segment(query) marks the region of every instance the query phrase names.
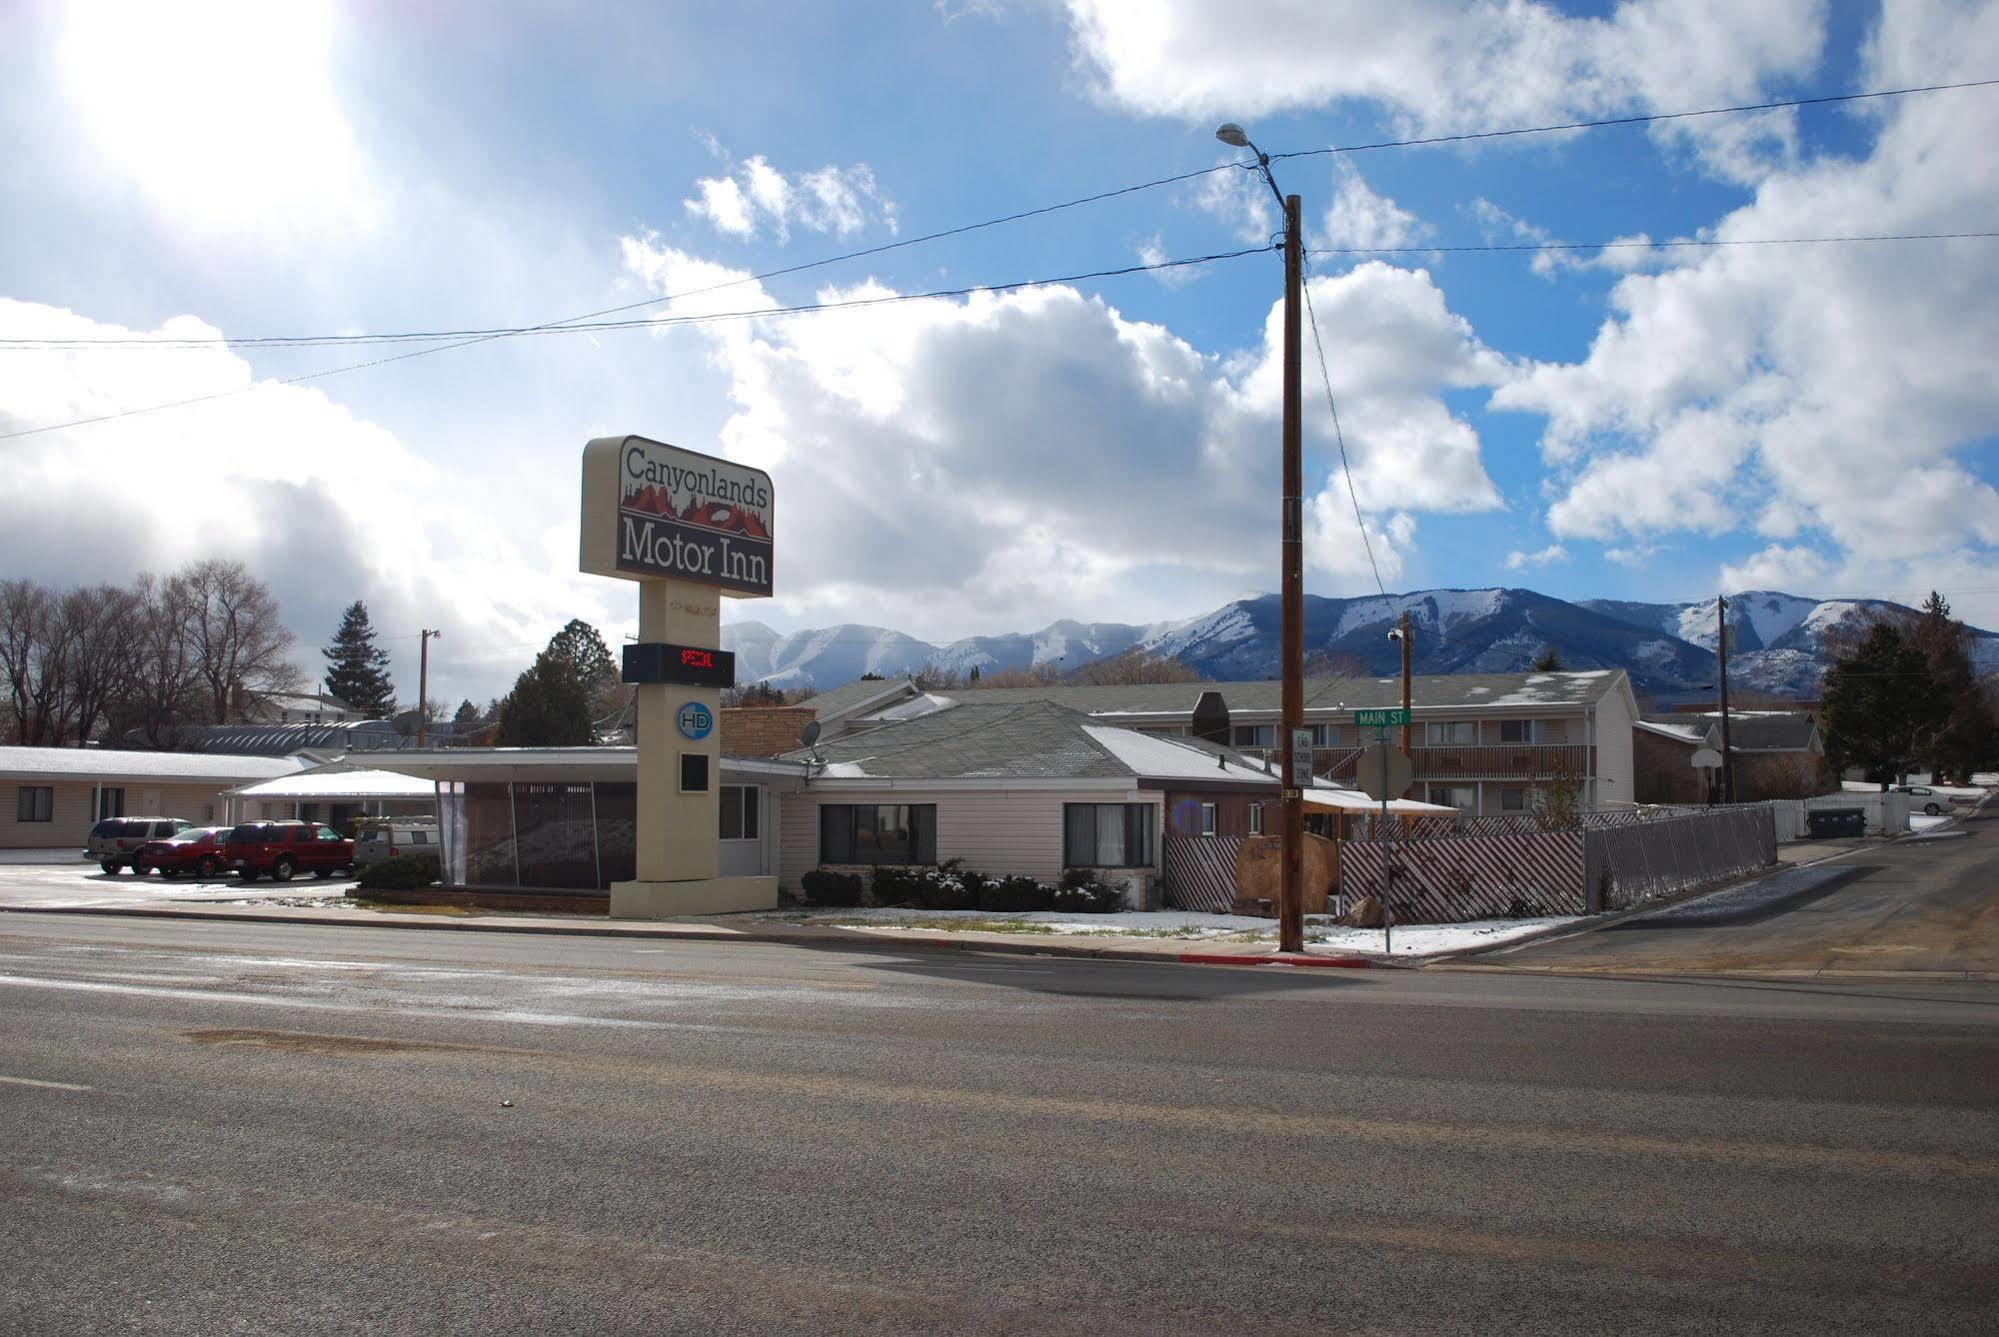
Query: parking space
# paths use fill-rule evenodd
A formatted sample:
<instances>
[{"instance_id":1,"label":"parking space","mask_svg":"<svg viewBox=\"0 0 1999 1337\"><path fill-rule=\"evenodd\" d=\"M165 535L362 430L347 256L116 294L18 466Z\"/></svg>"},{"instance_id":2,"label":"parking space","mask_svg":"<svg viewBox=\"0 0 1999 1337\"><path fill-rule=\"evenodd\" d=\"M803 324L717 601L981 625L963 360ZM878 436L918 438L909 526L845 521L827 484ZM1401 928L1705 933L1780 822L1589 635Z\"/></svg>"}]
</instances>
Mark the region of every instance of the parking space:
<instances>
[{"instance_id":1,"label":"parking space","mask_svg":"<svg viewBox=\"0 0 1999 1337\"><path fill-rule=\"evenodd\" d=\"M0 906L27 908L90 906L164 905L179 902L285 904L310 901L339 905L352 881L342 872L322 881L307 874L281 884L266 879L248 885L235 876L164 878L156 873L140 876L128 871L110 876L75 850L0 850Z\"/></svg>"}]
</instances>

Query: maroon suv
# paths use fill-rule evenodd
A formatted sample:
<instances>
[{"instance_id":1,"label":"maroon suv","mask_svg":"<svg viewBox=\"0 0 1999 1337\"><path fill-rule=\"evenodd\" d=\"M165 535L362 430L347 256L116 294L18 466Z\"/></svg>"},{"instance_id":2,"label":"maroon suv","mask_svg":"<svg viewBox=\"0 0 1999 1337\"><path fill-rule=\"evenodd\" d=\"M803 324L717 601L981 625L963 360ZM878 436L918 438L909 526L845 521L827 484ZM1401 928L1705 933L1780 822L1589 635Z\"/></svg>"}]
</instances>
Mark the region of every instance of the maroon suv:
<instances>
[{"instance_id":1,"label":"maroon suv","mask_svg":"<svg viewBox=\"0 0 1999 1337\"><path fill-rule=\"evenodd\" d=\"M267 875L278 881L287 881L300 872L310 872L317 878L325 879L337 871L351 871L354 861L354 844L329 828L306 822L280 821L247 823L236 826L225 837L221 847L222 864L248 881Z\"/></svg>"},{"instance_id":2,"label":"maroon suv","mask_svg":"<svg viewBox=\"0 0 1999 1337\"><path fill-rule=\"evenodd\" d=\"M201 878L213 878L225 869L220 845L233 828L227 827L192 827L164 840L148 842L136 851L131 861L134 872L142 875L156 868L165 878L174 879L188 873Z\"/></svg>"}]
</instances>

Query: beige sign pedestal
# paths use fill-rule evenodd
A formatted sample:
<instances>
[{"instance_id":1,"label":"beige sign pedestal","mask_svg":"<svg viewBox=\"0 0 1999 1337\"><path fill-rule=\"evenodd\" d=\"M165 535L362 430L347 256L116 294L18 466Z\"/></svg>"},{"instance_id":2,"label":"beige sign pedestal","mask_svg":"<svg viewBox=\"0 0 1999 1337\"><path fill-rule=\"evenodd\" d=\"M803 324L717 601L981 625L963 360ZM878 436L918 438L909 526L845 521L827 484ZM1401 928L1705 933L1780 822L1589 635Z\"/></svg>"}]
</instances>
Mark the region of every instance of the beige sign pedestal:
<instances>
[{"instance_id":1,"label":"beige sign pedestal","mask_svg":"<svg viewBox=\"0 0 1999 1337\"><path fill-rule=\"evenodd\" d=\"M768 534L769 480L762 472L633 437L592 440L583 457L582 570L640 581L640 642L719 648L721 590L712 579L716 554L755 552L754 541L729 530L705 549L707 571L694 549L711 543L700 524L629 512L626 501L642 487L655 507L659 497L687 497L687 511L728 516L728 506L704 500L718 490L762 486L759 523ZM775 908L779 897L777 876L717 876L721 777L720 690L714 687L645 683L637 688L636 878L609 887L612 918L647 919ZM689 739L680 727L680 715L691 705L705 708L711 726L703 739ZM684 760L705 758L706 789L692 792L682 787ZM684 559L692 581L668 577L661 566ZM685 461L694 461L685 475L666 471ZM668 534L692 539L674 542Z\"/></svg>"}]
</instances>

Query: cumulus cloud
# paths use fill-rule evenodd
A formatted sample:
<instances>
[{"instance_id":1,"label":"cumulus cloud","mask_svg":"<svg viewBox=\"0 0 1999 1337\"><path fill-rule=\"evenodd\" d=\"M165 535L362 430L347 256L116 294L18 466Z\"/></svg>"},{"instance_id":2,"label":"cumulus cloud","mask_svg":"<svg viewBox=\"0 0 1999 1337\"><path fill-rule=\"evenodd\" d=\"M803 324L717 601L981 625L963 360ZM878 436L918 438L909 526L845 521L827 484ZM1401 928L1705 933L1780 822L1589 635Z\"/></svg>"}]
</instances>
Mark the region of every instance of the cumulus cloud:
<instances>
[{"instance_id":1,"label":"cumulus cloud","mask_svg":"<svg viewBox=\"0 0 1999 1337\"><path fill-rule=\"evenodd\" d=\"M1505 560L1507 570L1518 570L1542 567L1567 560L1569 555L1565 547L1556 542L1534 552L1519 550L1511 551Z\"/></svg>"},{"instance_id":2,"label":"cumulus cloud","mask_svg":"<svg viewBox=\"0 0 1999 1337\"><path fill-rule=\"evenodd\" d=\"M1675 110L1746 100L1772 79L1802 76L1816 66L1823 38L1824 0L1624 0L1606 18L1572 17L1539 0L1358 0L1333 6L1318 0L1241 0L1225 6L1202 0L1068 0L1075 46L1103 98L1129 110L1188 118L1249 117L1358 99L1379 102L1416 133L1475 130L1586 118L1640 109ZM1735 178L1752 178L1795 151L1789 115L1774 113L1731 121L1689 121L1658 127L1662 139L1692 145L1711 168Z\"/></svg>"},{"instance_id":3,"label":"cumulus cloud","mask_svg":"<svg viewBox=\"0 0 1999 1337\"><path fill-rule=\"evenodd\" d=\"M1336 189L1323 223L1323 244L1333 248L1367 250L1407 248L1428 237L1432 230L1411 212L1371 188L1356 168L1342 162L1335 171Z\"/></svg>"},{"instance_id":4,"label":"cumulus cloud","mask_svg":"<svg viewBox=\"0 0 1999 1337\"><path fill-rule=\"evenodd\" d=\"M1832 568L1832 563L1821 553L1803 546L1788 546L1772 544L1742 563L1724 565L1720 572L1720 588L1731 591L1771 589L1783 591L1818 589L1822 580Z\"/></svg>"},{"instance_id":5,"label":"cumulus cloud","mask_svg":"<svg viewBox=\"0 0 1999 1337\"><path fill-rule=\"evenodd\" d=\"M683 208L728 235L745 239L766 231L781 243L788 241L792 225L844 237L858 233L872 221L879 221L891 234L897 230L896 205L881 194L872 170L864 163L842 168L832 165L788 176L756 154L717 177L696 179L694 196L683 201Z\"/></svg>"},{"instance_id":6,"label":"cumulus cloud","mask_svg":"<svg viewBox=\"0 0 1999 1337\"><path fill-rule=\"evenodd\" d=\"M553 560L534 537L488 519L480 507L439 503L480 493L486 481L435 467L390 432L353 414L318 389L257 379L247 363L224 347L13 351L0 361L0 432L109 413L134 405L242 391L187 412L155 414L0 442L0 536L7 574L63 586L100 581L119 583L211 556L240 560L271 586L301 644L294 658L315 678L323 667L317 654L346 604L361 597L385 636L439 626L447 636L432 658L432 690L500 690L555 626L578 614L611 626L626 619L603 615L604 582L576 574L573 520L550 546L566 549L567 561ZM215 337L216 329L192 317L178 317L151 331L128 330L62 309L0 298L0 335L11 338ZM399 685L414 696L413 667L399 663ZM391 640L385 647L403 660L415 646Z\"/></svg>"},{"instance_id":7,"label":"cumulus cloud","mask_svg":"<svg viewBox=\"0 0 1999 1337\"><path fill-rule=\"evenodd\" d=\"M1781 540L1811 534L1828 543L1865 587L1919 580L1921 564L1942 559L1991 574L1999 570L1999 491L1967 467L1968 453L1990 437L1999 402L1986 351L1999 342L1999 255L1987 241L1720 249L1663 272L1621 278L1587 356L1578 363L1542 363L1496 392L1493 404L1547 415L1542 447L1561 492L1547 518L1557 536L1615 539L1689 530L1713 534L1745 524ZM1816 161L1770 175L1749 202L1711 229L1718 239L1809 236L1829 230L1878 233L1959 231L1999 210L1999 165L1986 148L1999 128L1999 108L1986 98L1934 96L1883 107L1871 153ZM1976 77L1999 60L1999 11L1889 6L1870 44L1861 83L1885 85ZM1797 545L1767 549L1757 562L1801 561Z\"/></svg>"},{"instance_id":8,"label":"cumulus cloud","mask_svg":"<svg viewBox=\"0 0 1999 1337\"><path fill-rule=\"evenodd\" d=\"M1226 361L1065 285L959 300L933 299L801 319L678 330L663 337L701 340L729 378L735 411L720 435L730 456L770 469L779 485L779 597L820 617L847 615L945 635L1060 606L1081 614L1158 617L1274 582L1281 360L1280 318L1274 309L1258 345ZM1425 274L1372 263L1313 283L1370 538L1385 579L1399 575L1421 514L1496 506L1475 433L1442 402L1445 391L1502 380L1510 367L1478 342ZM1308 553L1315 580L1355 589L1372 586L1372 573L1334 455L1322 398L1308 418ZM629 269L662 291L698 260L651 237L626 241ZM891 294L873 283L820 292L820 299Z\"/></svg>"}]
</instances>

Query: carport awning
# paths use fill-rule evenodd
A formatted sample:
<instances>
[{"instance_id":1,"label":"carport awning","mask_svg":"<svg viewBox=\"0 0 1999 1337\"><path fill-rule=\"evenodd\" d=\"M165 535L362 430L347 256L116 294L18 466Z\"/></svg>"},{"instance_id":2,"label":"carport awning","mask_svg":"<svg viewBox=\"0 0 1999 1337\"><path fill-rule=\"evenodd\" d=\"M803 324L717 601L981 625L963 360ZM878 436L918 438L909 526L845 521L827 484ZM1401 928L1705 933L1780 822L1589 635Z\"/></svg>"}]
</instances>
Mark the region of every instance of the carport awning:
<instances>
[{"instance_id":1,"label":"carport awning","mask_svg":"<svg viewBox=\"0 0 1999 1337\"><path fill-rule=\"evenodd\" d=\"M355 770L313 772L276 778L227 791L233 797L267 801L310 802L381 800L432 800L436 794L432 780L387 771Z\"/></svg>"}]
</instances>

